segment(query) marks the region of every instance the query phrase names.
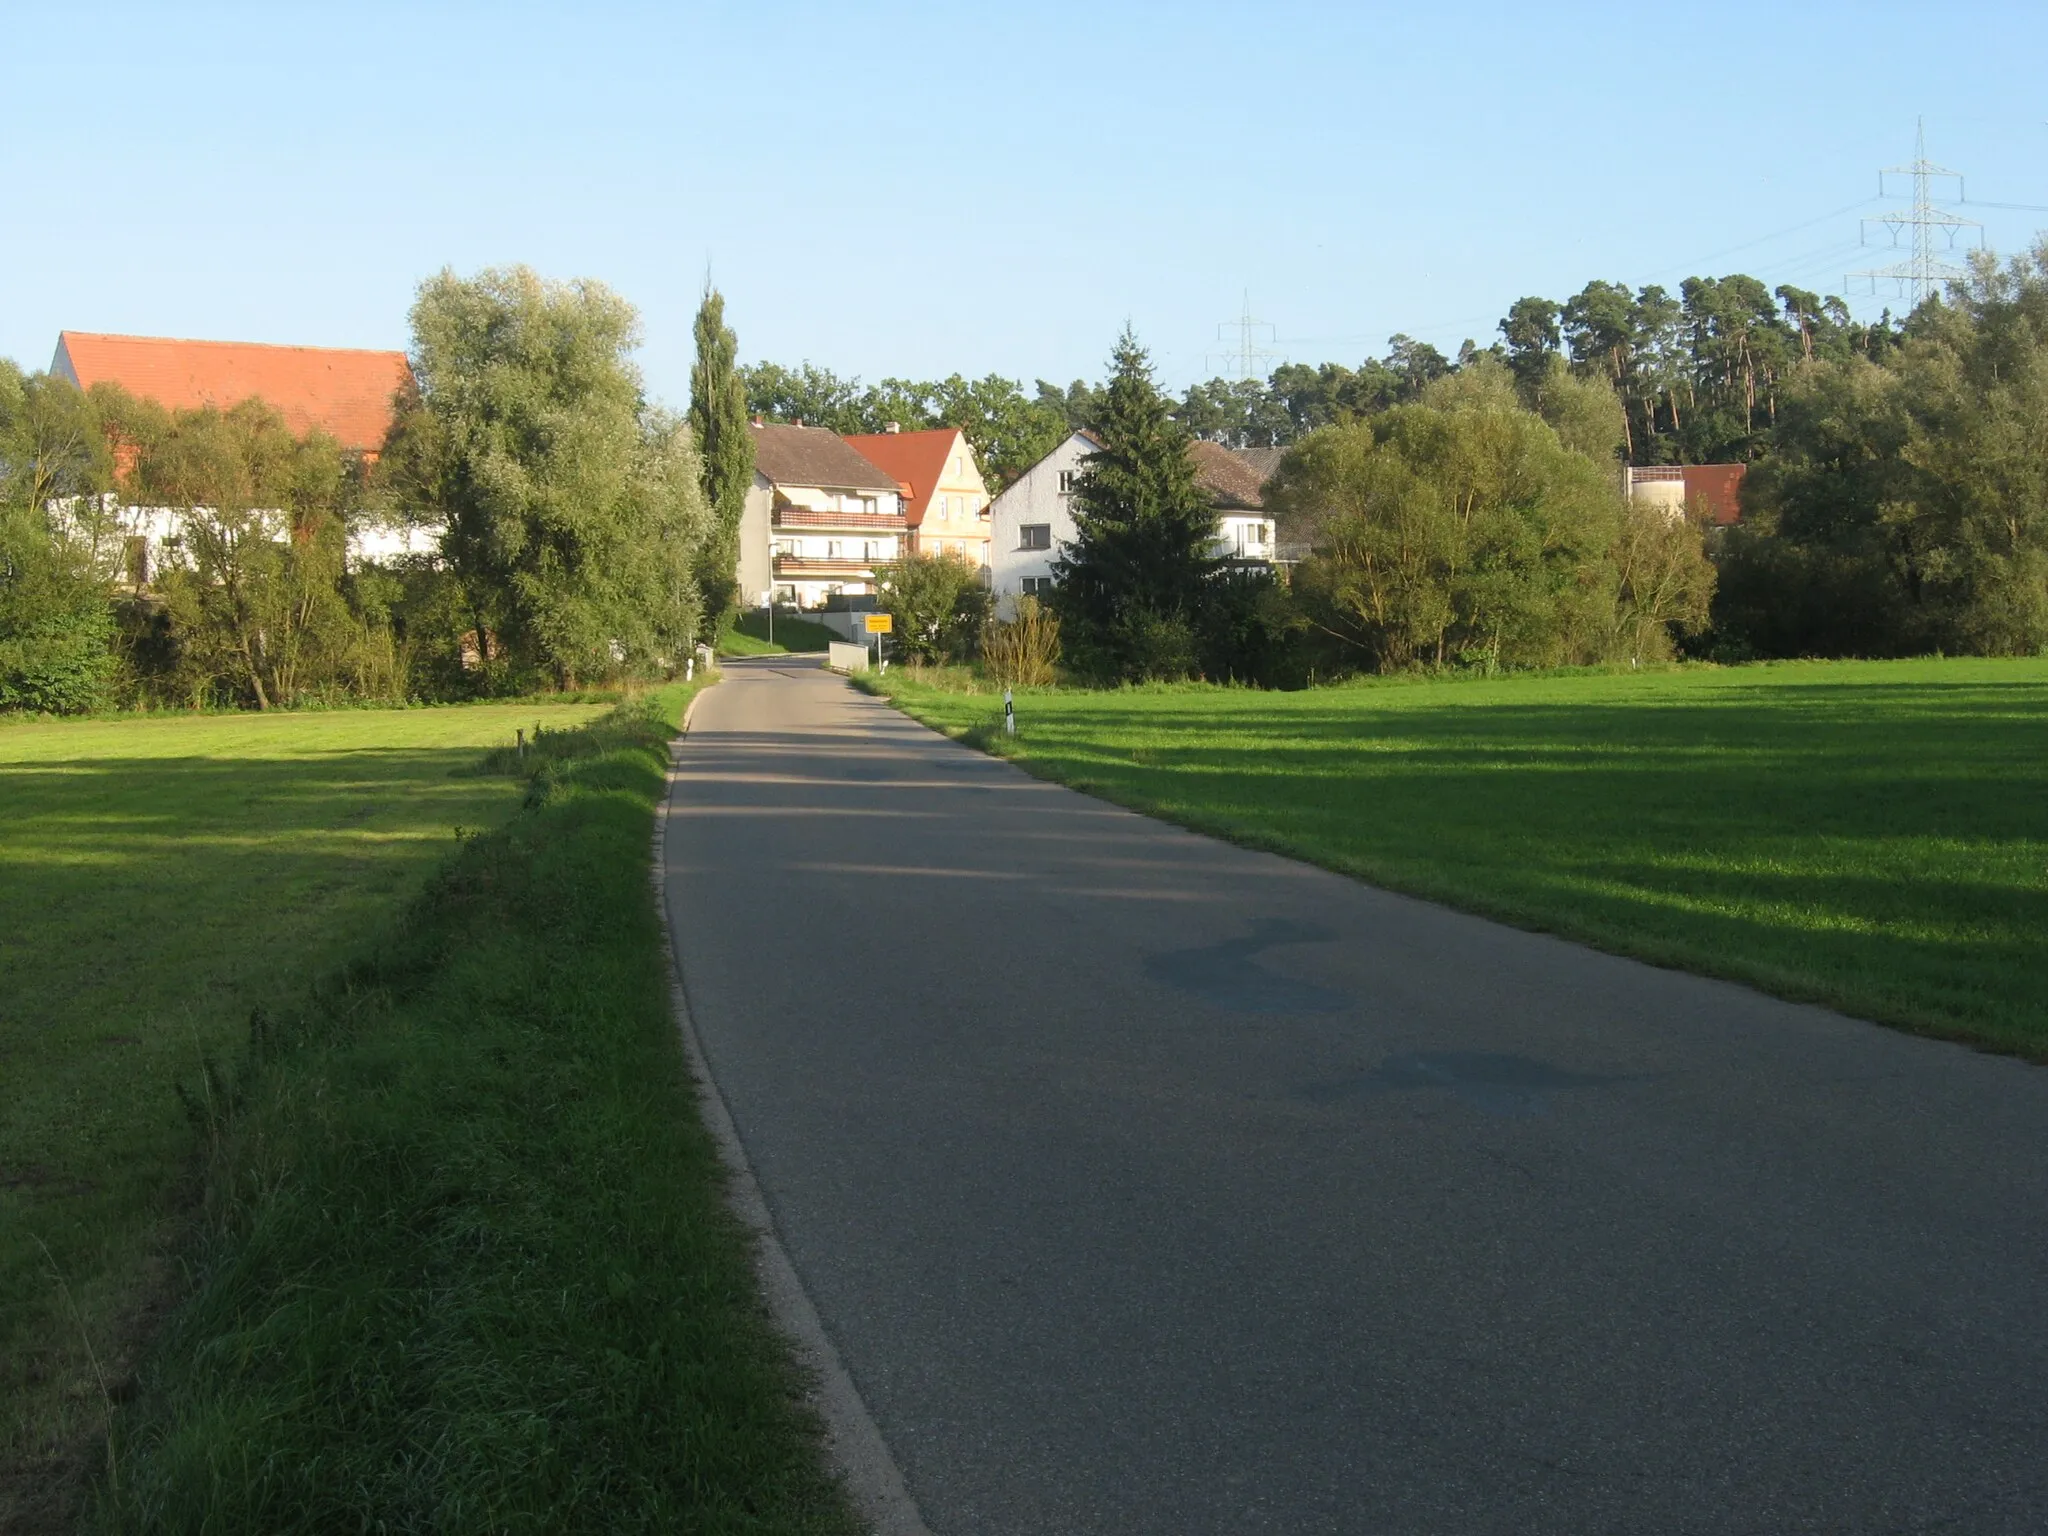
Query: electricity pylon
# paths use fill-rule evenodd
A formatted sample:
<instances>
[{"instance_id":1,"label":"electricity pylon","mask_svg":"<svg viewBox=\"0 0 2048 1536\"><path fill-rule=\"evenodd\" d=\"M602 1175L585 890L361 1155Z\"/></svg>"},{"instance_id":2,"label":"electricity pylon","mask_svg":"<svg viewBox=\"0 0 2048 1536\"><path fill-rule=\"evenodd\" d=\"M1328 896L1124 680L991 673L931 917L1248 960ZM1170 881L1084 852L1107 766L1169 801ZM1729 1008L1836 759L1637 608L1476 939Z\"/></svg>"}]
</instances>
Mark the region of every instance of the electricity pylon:
<instances>
[{"instance_id":1,"label":"electricity pylon","mask_svg":"<svg viewBox=\"0 0 2048 1536\"><path fill-rule=\"evenodd\" d=\"M1254 318L1246 289L1240 318L1235 321L1218 323L1216 341L1230 341L1223 332L1234 329L1237 333L1234 346L1227 352L1205 354L1204 367L1208 367L1212 358L1222 356L1224 373L1247 379L1264 379L1268 370L1264 367L1278 355L1258 344L1260 331L1272 333L1272 339L1277 343L1277 330L1270 323Z\"/></svg>"},{"instance_id":2,"label":"electricity pylon","mask_svg":"<svg viewBox=\"0 0 2048 1536\"><path fill-rule=\"evenodd\" d=\"M1912 203L1909 209L1896 209L1861 221L1867 242L1869 225L1880 224L1889 231L1893 246L1899 245L1903 231L1911 230L1910 259L1887 266L1845 274L1845 285L1853 287L1858 280L1866 281L1874 295L1881 280L1896 283L1901 296L1909 294L1915 306L1946 283L1967 277L1967 271L1942 257L1957 248L1958 234L1975 229L1980 246L1982 225L1935 204L1931 183L1949 178L1957 182L1957 200L1964 198L1963 175L1931 163L1925 153L1924 118L1916 121L1916 152L1911 164L1886 168L1880 172L1880 196L1888 192L1886 177L1911 176L1913 187Z\"/></svg>"}]
</instances>

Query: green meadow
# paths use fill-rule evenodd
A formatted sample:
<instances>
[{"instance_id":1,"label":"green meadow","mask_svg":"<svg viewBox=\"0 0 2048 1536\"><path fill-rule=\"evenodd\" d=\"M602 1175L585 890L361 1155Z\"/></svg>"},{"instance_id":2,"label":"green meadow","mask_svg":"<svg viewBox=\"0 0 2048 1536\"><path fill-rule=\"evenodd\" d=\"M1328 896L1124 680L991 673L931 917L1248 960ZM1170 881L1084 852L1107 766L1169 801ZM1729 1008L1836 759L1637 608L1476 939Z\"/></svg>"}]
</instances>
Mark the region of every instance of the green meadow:
<instances>
[{"instance_id":1,"label":"green meadow","mask_svg":"<svg viewBox=\"0 0 2048 1536\"><path fill-rule=\"evenodd\" d=\"M1919 659L1442 680L1391 678L1284 694L1195 685L1099 692L1052 689L1017 695L1018 737L1001 737L999 696L958 673L890 672L885 689L908 713L1079 789L1225 837L1301 857L1373 882L1669 966L1719 975L1884 1022L2048 1060L2048 660Z\"/></svg>"},{"instance_id":2,"label":"green meadow","mask_svg":"<svg viewBox=\"0 0 2048 1536\"><path fill-rule=\"evenodd\" d=\"M176 1088L198 1082L205 1058L228 1059L247 1037L252 1009L277 1006L347 953L455 850L456 830L496 826L521 804L517 780L475 771L483 751L540 728L566 730L603 712L603 704L519 703L408 710L144 717L0 724L0 1358L0 1529L29 1524L30 1510L60 1496L79 1443L94 1438L131 1377L144 1323L167 1288L167 1243L190 1185L192 1129Z\"/></svg>"}]
</instances>

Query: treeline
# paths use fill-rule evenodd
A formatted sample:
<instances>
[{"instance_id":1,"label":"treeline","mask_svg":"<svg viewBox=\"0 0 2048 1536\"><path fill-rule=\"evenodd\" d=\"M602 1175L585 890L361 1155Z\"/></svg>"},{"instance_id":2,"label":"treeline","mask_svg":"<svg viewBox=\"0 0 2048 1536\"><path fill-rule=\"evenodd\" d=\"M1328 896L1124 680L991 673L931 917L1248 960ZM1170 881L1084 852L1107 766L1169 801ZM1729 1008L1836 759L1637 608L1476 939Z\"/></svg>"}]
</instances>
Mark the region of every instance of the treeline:
<instances>
[{"instance_id":1,"label":"treeline","mask_svg":"<svg viewBox=\"0 0 2048 1536\"><path fill-rule=\"evenodd\" d=\"M1196 485L1187 428L1153 382L1146 354L1127 333L1090 424L1103 446L1086 461L1074 496L1078 538L1056 565L1053 597L1068 669L1093 681L1167 680L1194 676L1286 686L1353 672L1418 666L1500 668L1664 659L1706 626L1714 578L1702 521L1623 501L1611 464L1622 430L1620 405L1605 384L1558 381L1548 397L1520 388L1504 361L1482 356L1432 379L1413 400L1313 430L1285 458L1268 492L1284 532L1310 546L1291 578L1229 564L1215 551L1215 513Z\"/></svg>"},{"instance_id":2,"label":"treeline","mask_svg":"<svg viewBox=\"0 0 2048 1536\"><path fill-rule=\"evenodd\" d=\"M1754 466L1743 489L1744 519L1717 552L1721 581L1708 653L1724 656L1971 654L2038 654L2048 649L2048 242L2004 266L1981 256L1968 280L1919 306L1884 348L1802 363L1779 382L1768 452Z\"/></svg>"},{"instance_id":3,"label":"treeline","mask_svg":"<svg viewBox=\"0 0 2048 1536\"><path fill-rule=\"evenodd\" d=\"M1170 405L1174 421L1189 434L1235 448L1284 447L1323 427L1416 403L1433 383L1485 360L1505 364L1525 392L1540 393L1558 369L1607 382L1623 405L1620 455L1635 465L1748 461L1767 452L1785 385L1799 368L1817 362L1876 361L1897 347L1904 333L1888 312L1870 324L1856 321L1841 298L1737 275L1686 278L1675 291L1596 279L1563 302L1533 295L1514 302L1487 348L1467 339L1454 357L1404 334L1392 336L1385 354L1356 365L1284 363L1263 379L1213 379L1191 385ZM850 434L881 432L893 420L909 430L950 425L964 429L993 485L1004 486L1100 409L1100 389L1078 379L1065 387L1040 379L1031 387L999 375L926 381L888 378L870 386L808 363L792 368L765 361L742 369L749 411L772 421L800 421Z\"/></svg>"},{"instance_id":4,"label":"treeline","mask_svg":"<svg viewBox=\"0 0 2048 1536\"><path fill-rule=\"evenodd\" d=\"M1294 440L1267 491L1283 537L1302 554L1288 579L1227 567L1212 552L1212 515L1193 490L1185 450L1197 418L1154 388L1143 354L1127 336L1087 420L1105 444L1087 463L1076 498L1078 540L1057 568L1054 598L1070 671L1101 681L1200 676L1284 685L1361 669L1522 667L1663 659L2048 652L2048 244L2001 267L1991 259L1897 325L1852 326L1839 308L1796 294L1768 325L1759 296L1740 285L1687 285L1675 312L1687 321L1684 373L1649 390L1646 352L1594 324L1601 304L1633 325L1657 305L1598 285L1555 313L1525 300L1509 347L1436 362L1413 348L1397 358L1400 386L1358 411L1344 405ZM1673 444L1755 453L1739 526L1715 529L1704 506L1680 514L1623 499L1617 461Z\"/></svg>"},{"instance_id":5,"label":"treeline","mask_svg":"<svg viewBox=\"0 0 2048 1536\"><path fill-rule=\"evenodd\" d=\"M299 436L264 402L174 412L103 385L83 394L64 380L0 364L0 708L71 712L112 706L285 705L445 699L671 673L731 607L731 546L752 458L720 304L708 293L700 330L711 344L696 429L650 405L630 356L638 335L633 308L598 283L555 284L517 267L463 280L446 271L422 285L411 315L413 376L380 452L350 452L320 431ZM411 528L423 552L368 559L380 535Z\"/></svg>"},{"instance_id":6,"label":"treeline","mask_svg":"<svg viewBox=\"0 0 2048 1536\"><path fill-rule=\"evenodd\" d=\"M1524 391L1539 392L1560 363L1579 376L1605 380L1623 404L1621 453L1635 465L1745 461L1766 452L1783 388L1798 368L1816 362L1882 358L1902 337L1889 312L1871 325L1856 322L1841 299L1738 275L1687 278L1676 291L1595 280L1564 302L1533 296L1518 299L1498 325L1499 339L1485 349L1468 339L1454 358L1403 334L1392 337L1386 355L1357 366L1285 364L1262 381L1215 379L1187 390L1175 414L1191 433L1237 447L1285 446L1324 426L1416 402L1434 382L1487 358L1506 364Z\"/></svg>"}]
</instances>

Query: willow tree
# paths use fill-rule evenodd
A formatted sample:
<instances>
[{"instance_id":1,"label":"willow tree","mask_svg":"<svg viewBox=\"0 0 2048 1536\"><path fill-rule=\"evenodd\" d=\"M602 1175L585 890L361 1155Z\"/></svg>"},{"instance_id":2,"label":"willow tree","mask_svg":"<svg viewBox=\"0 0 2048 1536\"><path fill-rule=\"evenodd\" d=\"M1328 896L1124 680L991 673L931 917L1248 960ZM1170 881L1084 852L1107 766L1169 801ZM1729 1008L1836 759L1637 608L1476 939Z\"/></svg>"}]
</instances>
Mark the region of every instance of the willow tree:
<instances>
[{"instance_id":1,"label":"willow tree","mask_svg":"<svg viewBox=\"0 0 2048 1536\"><path fill-rule=\"evenodd\" d=\"M1431 401L1315 432L1295 447L1277 475L1269 503L1287 523L1313 536L1314 555L1297 569L1295 586L1329 631L1366 649L1378 667L1546 665L1595 659L1614 645L1617 579L1612 550L1623 528L1620 489L1602 465L1562 444L1556 431L1535 414L1463 385L1434 391Z\"/></svg>"},{"instance_id":2,"label":"willow tree","mask_svg":"<svg viewBox=\"0 0 2048 1536\"><path fill-rule=\"evenodd\" d=\"M422 285L411 314L416 392L393 443L410 458L406 479L447 522L442 548L472 610L476 651L509 685L543 675L560 684L674 666L695 636L703 610L694 572L711 530L696 451L682 422L649 409L631 354L639 338L637 314L626 301L596 281L556 282L515 266L463 279L446 270Z\"/></svg>"}]
</instances>

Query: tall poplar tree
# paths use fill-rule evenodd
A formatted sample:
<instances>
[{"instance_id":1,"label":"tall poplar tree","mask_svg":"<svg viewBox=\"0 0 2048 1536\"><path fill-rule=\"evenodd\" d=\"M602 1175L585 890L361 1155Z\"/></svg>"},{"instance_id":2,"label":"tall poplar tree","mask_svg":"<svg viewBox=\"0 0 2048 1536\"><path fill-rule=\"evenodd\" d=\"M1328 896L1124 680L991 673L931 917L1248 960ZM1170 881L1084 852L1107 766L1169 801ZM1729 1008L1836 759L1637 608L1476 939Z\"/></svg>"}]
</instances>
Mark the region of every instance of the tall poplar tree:
<instances>
[{"instance_id":1,"label":"tall poplar tree","mask_svg":"<svg viewBox=\"0 0 2048 1536\"><path fill-rule=\"evenodd\" d=\"M687 418L699 453L704 497L712 516L712 531L696 563L695 575L702 597L703 618L708 634L715 637L740 599L737 583L739 529L746 497L754 478L755 446L748 424L745 382L736 365L736 335L724 320L724 299L707 283L695 322L696 359L691 374L691 401Z\"/></svg>"},{"instance_id":2,"label":"tall poplar tree","mask_svg":"<svg viewBox=\"0 0 2048 1536\"><path fill-rule=\"evenodd\" d=\"M1221 563L1214 551L1216 512L1197 485L1187 434L1153 380L1148 356L1127 327L1114 349L1110 382L1098 398L1091 426L1099 447L1086 457L1074 495L1077 536L1055 568L1055 605L1061 618L1068 656L1077 669L1107 678L1160 679L1183 677L1195 670L1199 627L1209 583Z\"/></svg>"}]
</instances>

